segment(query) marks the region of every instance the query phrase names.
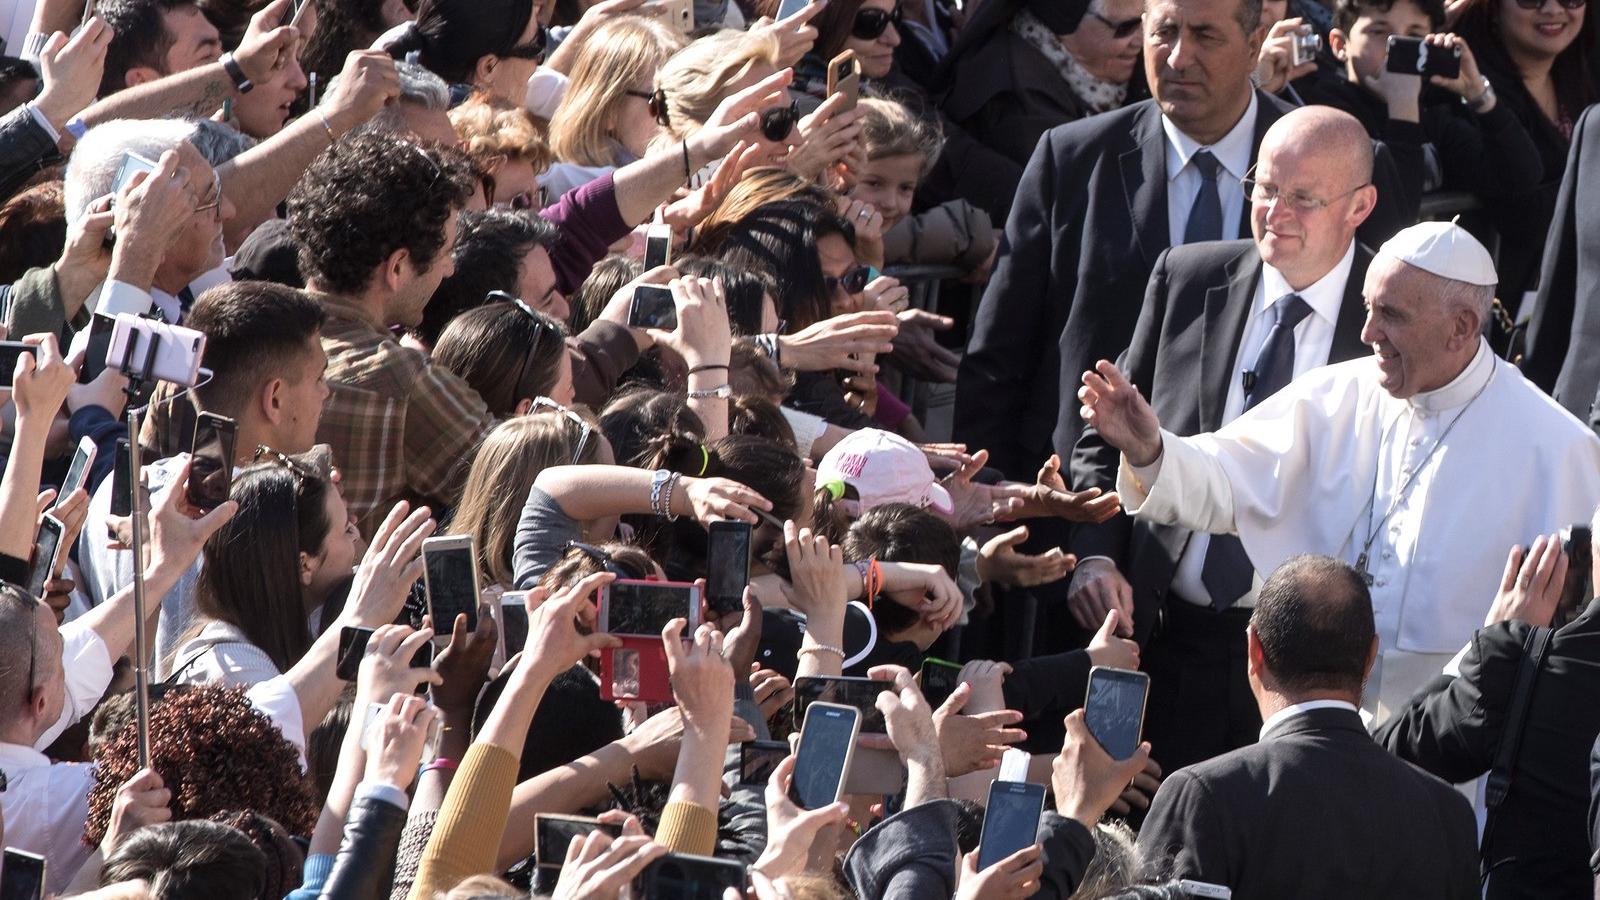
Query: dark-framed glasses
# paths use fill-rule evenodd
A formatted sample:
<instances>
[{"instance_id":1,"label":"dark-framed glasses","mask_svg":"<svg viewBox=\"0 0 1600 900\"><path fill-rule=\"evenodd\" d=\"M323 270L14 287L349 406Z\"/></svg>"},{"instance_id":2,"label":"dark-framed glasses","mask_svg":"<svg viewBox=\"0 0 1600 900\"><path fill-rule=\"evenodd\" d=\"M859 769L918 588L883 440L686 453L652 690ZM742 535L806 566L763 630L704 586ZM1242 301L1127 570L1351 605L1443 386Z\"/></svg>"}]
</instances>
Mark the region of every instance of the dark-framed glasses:
<instances>
[{"instance_id":1,"label":"dark-framed glasses","mask_svg":"<svg viewBox=\"0 0 1600 900\"><path fill-rule=\"evenodd\" d=\"M1092 10L1087 12L1088 16L1100 22L1110 30L1113 39L1123 40L1132 36L1142 26L1142 15L1120 21L1114 21Z\"/></svg>"},{"instance_id":2,"label":"dark-framed glasses","mask_svg":"<svg viewBox=\"0 0 1600 900\"><path fill-rule=\"evenodd\" d=\"M871 271L867 266L857 266L841 276L825 276L824 280L826 288L830 293L837 289L843 289L845 293L852 295L862 292L870 279Z\"/></svg>"},{"instance_id":3,"label":"dark-framed glasses","mask_svg":"<svg viewBox=\"0 0 1600 900\"><path fill-rule=\"evenodd\" d=\"M649 112L658 124L664 126L670 126L671 121L667 103L667 96L664 90L659 87L649 92L628 89L623 92L628 96L635 97L646 101Z\"/></svg>"},{"instance_id":4,"label":"dark-framed glasses","mask_svg":"<svg viewBox=\"0 0 1600 900\"><path fill-rule=\"evenodd\" d=\"M800 110L796 101L791 101L790 105L772 107L763 111L760 116L760 130L766 139L773 142L783 142L789 137L800 117Z\"/></svg>"},{"instance_id":5,"label":"dark-framed glasses","mask_svg":"<svg viewBox=\"0 0 1600 900\"><path fill-rule=\"evenodd\" d=\"M897 2L891 11L873 7L863 7L858 10L852 24L852 36L858 39L868 41L877 39L885 32L891 23L897 26L902 22L902 7Z\"/></svg>"}]
</instances>

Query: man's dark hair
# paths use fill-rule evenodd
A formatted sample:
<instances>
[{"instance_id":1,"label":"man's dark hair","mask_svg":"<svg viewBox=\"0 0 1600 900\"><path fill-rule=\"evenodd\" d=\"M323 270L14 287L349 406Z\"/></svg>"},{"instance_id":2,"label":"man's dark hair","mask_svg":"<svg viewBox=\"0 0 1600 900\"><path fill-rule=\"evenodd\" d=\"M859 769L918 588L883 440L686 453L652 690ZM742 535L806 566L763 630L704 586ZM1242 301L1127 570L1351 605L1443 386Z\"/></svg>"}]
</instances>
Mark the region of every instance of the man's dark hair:
<instances>
[{"instance_id":1,"label":"man's dark hair","mask_svg":"<svg viewBox=\"0 0 1600 900\"><path fill-rule=\"evenodd\" d=\"M465 155L454 148L425 147L386 133L351 134L316 160L288 197L288 218L292 233L300 245L301 270L309 283L315 280L322 288L339 293L357 293L367 288L376 269L395 251L405 247L417 272L426 272L445 249L446 222L469 200L473 171Z\"/></svg>"},{"instance_id":2,"label":"man's dark hair","mask_svg":"<svg viewBox=\"0 0 1600 900\"><path fill-rule=\"evenodd\" d=\"M261 892L265 878L266 859L260 850L240 831L211 821L187 820L169 822L143 828L128 837L103 864L100 877L101 887L129 880L145 880L151 900L255 900Z\"/></svg>"},{"instance_id":3,"label":"man's dark hair","mask_svg":"<svg viewBox=\"0 0 1600 900\"><path fill-rule=\"evenodd\" d=\"M99 96L104 97L127 88L126 77L128 70L138 67L149 67L163 75L167 74L165 58L175 39L165 26L163 17L169 12L180 7L197 7L194 0L98 0L95 14L113 29L113 37L107 49Z\"/></svg>"},{"instance_id":4,"label":"man's dark hair","mask_svg":"<svg viewBox=\"0 0 1600 900\"><path fill-rule=\"evenodd\" d=\"M1246 36L1253 34L1260 26L1260 22L1263 6L1262 0L1238 0L1238 5L1235 12L1235 18Z\"/></svg>"},{"instance_id":5,"label":"man's dark hair","mask_svg":"<svg viewBox=\"0 0 1600 900\"><path fill-rule=\"evenodd\" d=\"M17 82L29 80L36 80L40 77L36 68L26 60L16 57L4 55L0 55L0 87L4 87Z\"/></svg>"},{"instance_id":6,"label":"man's dark hair","mask_svg":"<svg viewBox=\"0 0 1600 900\"><path fill-rule=\"evenodd\" d=\"M1397 2L1408 2L1414 5L1429 19L1430 30L1437 31L1443 27L1445 19L1445 12L1443 0L1337 0L1334 7L1333 25L1348 36L1359 18L1366 16L1376 16L1391 11Z\"/></svg>"},{"instance_id":7,"label":"man's dark hair","mask_svg":"<svg viewBox=\"0 0 1600 900\"><path fill-rule=\"evenodd\" d=\"M214 372L210 381L196 391L204 409L235 417L249 402L256 388L269 378L291 376L290 367L302 358L311 339L318 334L326 317L322 307L305 292L270 282L244 281L228 283L212 288L195 300L184 325L203 332L207 337L202 363Z\"/></svg>"},{"instance_id":8,"label":"man's dark hair","mask_svg":"<svg viewBox=\"0 0 1600 900\"><path fill-rule=\"evenodd\" d=\"M1278 684L1290 694L1316 690L1335 690L1360 694L1375 630L1371 600L1366 584L1351 566L1327 556L1301 555L1290 558L1275 570L1260 589L1250 623L1262 648L1266 667Z\"/></svg>"},{"instance_id":9,"label":"man's dark hair","mask_svg":"<svg viewBox=\"0 0 1600 900\"><path fill-rule=\"evenodd\" d=\"M624 736L621 716L615 705L601 698L594 678L581 667L573 667L560 674L551 682L534 713L519 764L518 781L524 781L592 753ZM474 733L482 729L509 680L509 674L504 674L487 684L476 704L473 723Z\"/></svg>"},{"instance_id":10,"label":"man's dark hair","mask_svg":"<svg viewBox=\"0 0 1600 900\"><path fill-rule=\"evenodd\" d=\"M439 285L424 311L422 321L416 330L428 345L435 343L450 321L462 313L485 304L488 291L500 290L515 294L524 256L536 247L551 248L560 235L555 225L533 212L490 209L464 212L458 220L459 230L453 254L456 271ZM523 298L531 306L537 305L540 297Z\"/></svg>"},{"instance_id":11,"label":"man's dark hair","mask_svg":"<svg viewBox=\"0 0 1600 900\"><path fill-rule=\"evenodd\" d=\"M955 579L958 575L961 553L960 539L950 524L932 512L909 504L893 503L874 507L867 511L851 526L843 544L844 557L850 561L875 559L880 561L940 565ZM901 632L915 625L919 614L895 602L880 602L872 604L872 613L880 626L888 635Z\"/></svg>"}]
</instances>

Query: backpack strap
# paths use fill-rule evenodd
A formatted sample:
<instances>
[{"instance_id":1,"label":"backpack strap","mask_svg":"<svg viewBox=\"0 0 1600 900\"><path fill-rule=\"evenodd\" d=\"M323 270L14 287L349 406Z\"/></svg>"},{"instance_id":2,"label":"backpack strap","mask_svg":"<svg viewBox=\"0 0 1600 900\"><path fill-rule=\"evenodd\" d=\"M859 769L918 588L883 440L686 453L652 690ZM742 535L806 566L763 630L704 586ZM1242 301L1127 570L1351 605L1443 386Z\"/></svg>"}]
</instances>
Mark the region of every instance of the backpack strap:
<instances>
[{"instance_id":1,"label":"backpack strap","mask_svg":"<svg viewBox=\"0 0 1600 900\"><path fill-rule=\"evenodd\" d=\"M1542 667L1554 629L1535 625L1525 636L1522 654L1504 728L1494 761L1485 783L1486 818L1481 846L1485 852L1489 848L1498 811L1509 793L1537 677ZM1482 877L1487 879L1489 872L1486 857L1483 861Z\"/></svg>"}]
</instances>

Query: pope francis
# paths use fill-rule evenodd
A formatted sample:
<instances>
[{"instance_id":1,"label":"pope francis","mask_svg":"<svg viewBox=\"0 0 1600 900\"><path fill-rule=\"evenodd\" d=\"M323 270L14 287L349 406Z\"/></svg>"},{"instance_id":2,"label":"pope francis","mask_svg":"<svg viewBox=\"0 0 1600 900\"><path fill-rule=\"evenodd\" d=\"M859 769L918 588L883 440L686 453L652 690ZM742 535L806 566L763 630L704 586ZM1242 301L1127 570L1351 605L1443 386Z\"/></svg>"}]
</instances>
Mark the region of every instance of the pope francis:
<instances>
[{"instance_id":1,"label":"pope francis","mask_svg":"<svg viewBox=\"0 0 1600 900\"><path fill-rule=\"evenodd\" d=\"M1162 429L1151 407L1113 364L1104 360L1083 376L1082 417L1123 454L1117 489L1129 513L1159 524L1238 535L1257 573L1269 573L1291 555L1310 552L1335 556L1358 568L1369 585L1381 646L1362 704L1382 721L1440 669L1482 623L1498 588L1509 548L1571 524L1587 522L1600 500L1600 438L1492 353L1482 335L1497 278L1489 254L1467 231L1450 223L1423 223L1403 230L1380 248L1363 283L1367 315L1362 337L1374 355L1313 370L1214 433L1181 438Z\"/></svg>"}]
</instances>

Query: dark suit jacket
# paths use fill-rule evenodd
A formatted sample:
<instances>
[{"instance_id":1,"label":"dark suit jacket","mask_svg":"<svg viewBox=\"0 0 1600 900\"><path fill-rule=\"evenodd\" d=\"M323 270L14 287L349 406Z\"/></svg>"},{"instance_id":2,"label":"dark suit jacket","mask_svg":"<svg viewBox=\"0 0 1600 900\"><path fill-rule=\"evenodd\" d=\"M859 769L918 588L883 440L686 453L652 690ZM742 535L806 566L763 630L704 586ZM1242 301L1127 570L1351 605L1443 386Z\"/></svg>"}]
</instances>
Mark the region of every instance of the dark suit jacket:
<instances>
[{"instance_id":1,"label":"dark suit jacket","mask_svg":"<svg viewBox=\"0 0 1600 900\"><path fill-rule=\"evenodd\" d=\"M1591 109L1583 113L1576 127L1544 249L1539 288L1529 327L1522 373L1578 417L1595 425L1595 401L1600 382L1600 116Z\"/></svg>"},{"instance_id":2,"label":"dark suit jacket","mask_svg":"<svg viewBox=\"0 0 1600 900\"><path fill-rule=\"evenodd\" d=\"M1593 896L1589 863L1588 818L1590 780L1589 757L1600 727L1600 601L1594 601L1579 617L1554 633L1535 685L1510 789L1483 855L1492 867L1488 897L1587 898ZM1489 771L1499 749L1529 626L1512 621L1476 631L1457 677L1439 676L1375 734L1377 740L1395 754L1450 782L1465 782Z\"/></svg>"},{"instance_id":3,"label":"dark suit jacket","mask_svg":"<svg viewBox=\"0 0 1600 900\"><path fill-rule=\"evenodd\" d=\"M1142 865L1171 876L1229 886L1235 900L1388 898L1469 900L1478 894L1475 818L1466 799L1446 784L1391 756L1369 738L1357 714L1343 709L1315 709L1289 718L1259 743L1172 773L1158 790L1137 841Z\"/></svg>"},{"instance_id":4,"label":"dark suit jacket","mask_svg":"<svg viewBox=\"0 0 1600 900\"><path fill-rule=\"evenodd\" d=\"M1120 368L1151 402L1164 427L1179 435L1204 434L1220 427L1236 358L1261 276L1262 261L1253 240L1200 243L1173 248L1162 253L1151 276L1132 342L1119 361ZM1134 635L1143 641L1154 624L1191 532L1174 526L1152 526L1120 512L1112 520L1096 525L1083 525L1073 529L1071 549L1081 559L1094 555L1110 557L1129 578L1134 592ZM1340 362L1369 353L1359 338L1365 317L1361 289L1373 253L1358 242L1327 361ZM1089 428L1080 436L1070 461L1073 485L1114 490L1120 454Z\"/></svg>"}]
</instances>

